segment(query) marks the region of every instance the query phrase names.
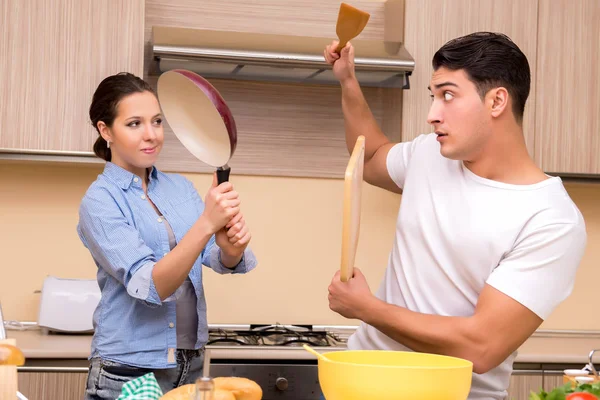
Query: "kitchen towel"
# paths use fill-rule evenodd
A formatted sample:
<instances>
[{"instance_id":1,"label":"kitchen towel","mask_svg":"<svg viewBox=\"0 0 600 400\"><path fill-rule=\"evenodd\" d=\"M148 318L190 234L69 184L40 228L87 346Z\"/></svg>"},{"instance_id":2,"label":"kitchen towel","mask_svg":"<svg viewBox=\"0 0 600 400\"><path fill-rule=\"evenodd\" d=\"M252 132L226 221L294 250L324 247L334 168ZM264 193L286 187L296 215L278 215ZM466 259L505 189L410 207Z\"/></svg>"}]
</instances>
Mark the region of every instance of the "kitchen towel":
<instances>
[{"instance_id":1,"label":"kitchen towel","mask_svg":"<svg viewBox=\"0 0 600 400\"><path fill-rule=\"evenodd\" d=\"M161 389L153 373L152 372L125 383L122 388L121 394L118 398L118 400L158 400L163 394Z\"/></svg>"}]
</instances>

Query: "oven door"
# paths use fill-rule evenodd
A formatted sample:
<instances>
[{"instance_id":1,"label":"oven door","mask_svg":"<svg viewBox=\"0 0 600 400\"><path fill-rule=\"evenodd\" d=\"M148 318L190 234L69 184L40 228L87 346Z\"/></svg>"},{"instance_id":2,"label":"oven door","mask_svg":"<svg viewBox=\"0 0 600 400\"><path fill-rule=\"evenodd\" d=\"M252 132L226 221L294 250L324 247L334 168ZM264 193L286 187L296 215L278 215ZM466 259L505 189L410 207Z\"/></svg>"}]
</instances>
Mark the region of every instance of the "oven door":
<instances>
[{"instance_id":1,"label":"oven door","mask_svg":"<svg viewBox=\"0 0 600 400\"><path fill-rule=\"evenodd\" d=\"M255 381L263 390L263 400L324 400L318 379L318 368L316 360L263 360L243 359L241 360L212 360L210 368L211 377L244 377Z\"/></svg>"}]
</instances>

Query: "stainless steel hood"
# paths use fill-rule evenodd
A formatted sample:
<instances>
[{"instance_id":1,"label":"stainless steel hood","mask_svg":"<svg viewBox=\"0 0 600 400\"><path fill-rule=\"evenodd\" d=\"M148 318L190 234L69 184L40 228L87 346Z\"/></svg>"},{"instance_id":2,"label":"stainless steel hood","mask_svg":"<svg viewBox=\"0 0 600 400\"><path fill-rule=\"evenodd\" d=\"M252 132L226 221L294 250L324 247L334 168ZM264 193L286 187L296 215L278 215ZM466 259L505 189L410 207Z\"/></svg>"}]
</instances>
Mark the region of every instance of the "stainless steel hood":
<instances>
[{"instance_id":1,"label":"stainless steel hood","mask_svg":"<svg viewBox=\"0 0 600 400\"><path fill-rule=\"evenodd\" d=\"M215 78L312 84L338 84L328 64L324 61L323 52L325 46L331 42L332 38L278 35L159 26L153 26L153 55L160 73L177 68L188 69L208 78ZM408 88L408 77L414 68L414 60L400 42L352 40L355 51L355 64L357 77L362 86L404 88Z\"/></svg>"}]
</instances>

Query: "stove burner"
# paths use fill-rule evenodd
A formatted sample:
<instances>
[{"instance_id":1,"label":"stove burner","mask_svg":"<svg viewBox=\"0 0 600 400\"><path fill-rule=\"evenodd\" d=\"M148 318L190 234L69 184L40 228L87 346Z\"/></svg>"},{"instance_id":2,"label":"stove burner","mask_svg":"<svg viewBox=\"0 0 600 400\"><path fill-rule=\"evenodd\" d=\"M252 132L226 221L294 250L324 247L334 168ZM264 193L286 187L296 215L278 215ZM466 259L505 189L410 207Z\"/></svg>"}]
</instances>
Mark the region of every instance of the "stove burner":
<instances>
[{"instance_id":1,"label":"stove burner","mask_svg":"<svg viewBox=\"0 0 600 400\"><path fill-rule=\"evenodd\" d=\"M317 347L334 346L339 342L339 338L335 337L332 333L322 330L316 331L309 325L295 325L291 326L277 325L250 325L250 330L210 329L208 345L218 344L223 345L260 346L300 346L304 344Z\"/></svg>"}]
</instances>

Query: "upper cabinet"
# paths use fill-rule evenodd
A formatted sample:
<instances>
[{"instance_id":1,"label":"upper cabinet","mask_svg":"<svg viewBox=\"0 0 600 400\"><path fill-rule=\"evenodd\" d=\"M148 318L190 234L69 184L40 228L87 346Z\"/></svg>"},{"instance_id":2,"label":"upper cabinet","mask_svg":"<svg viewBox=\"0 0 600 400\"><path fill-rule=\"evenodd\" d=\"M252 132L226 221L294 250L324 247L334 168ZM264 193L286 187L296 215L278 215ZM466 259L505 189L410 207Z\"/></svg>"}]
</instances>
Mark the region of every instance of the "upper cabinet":
<instances>
[{"instance_id":1,"label":"upper cabinet","mask_svg":"<svg viewBox=\"0 0 600 400\"><path fill-rule=\"evenodd\" d=\"M195 31L242 32L250 36L281 35L292 48L291 38L318 37L323 48L334 38L340 0L259 0L253 3L240 0L118 0L104 1L82 0L17 0L0 2L0 153L8 152L71 155L90 155L97 135L89 123L88 110L93 92L103 77L122 71L128 71L144 77L154 86L161 70L170 61L154 52L152 35L156 26ZM391 140L410 140L422 133L432 132L426 120L431 100L427 89L432 75L431 59L437 49L450 39L476 31L506 32L528 57L532 73L532 86L525 112L524 131L529 152L546 172L558 174L600 174L600 23L600 0L354 0L350 4L371 14L365 29L356 40L383 43L388 36L386 23L402 34L403 46L415 63L409 79L409 88L363 86L363 91L376 120ZM232 111L238 128L238 145L230 163L234 174L311 177L343 177L349 155L345 143L340 87L336 84L314 84L212 78L210 82L221 92ZM167 123L165 127L165 143L159 165L162 170L181 172L209 172L213 169L195 159L174 136ZM397 25L391 24L389 5L403 4L404 13ZM246 72L260 75L265 69L251 67ZM369 55L362 49L356 57ZM236 45L248 47L236 39Z\"/></svg>"},{"instance_id":2,"label":"upper cabinet","mask_svg":"<svg viewBox=\"0 0 600 400\"><path fill-rule=\"evenodd\" d=\"M403 92L402 111L402 140L411 140L420 134L432 132L432 128L427 122L427 116L431 102L428 89L433 70L431 63L434 53L448 40L477 31L491 31L505 33L517 44L528 58L533 73L536 63L536 47L538 0L507 0L499 1L477 0L406 0L405 23L405 47L415 60L415 70L411 77L411 89ZM529 153L533 156L534 146L535 97L535 82L532 82L532 90L525 110L524 129Z\"/></svg>"},{"instance_id":3,"label":"upper cabinet","mask_svg":"<svg viewBox=\"0 0 600 400\"><path fill-rule=\"evenodd\" d=\"M105 1L83 0L59 0L51 1L19 0L0 2L0 143L0 150L7 151L59 154L90 153L97 135L89 123L88 111L94 90L104 77L124 70L142 76L143 68L144 0L117 0Z\"/></svg>"},{"instance_id":4,"label":"upper cabinet","mask_svg":"<svg viewBox=\"0 0 600 400\"><path fill-rule=\"evenodd\" d=\"M403 91L402 140L410 140L422 133L432 132L426 121L430 101L427 89L432 72L431 60L435 51L450 39L479 30L485 30L505 33L514 40L528 58L532 75L531 91L525 111L524 132L529 152L544 171L557 174L600 174L600 86L600 0L516 0L498 1L476 0L406 0L405 45L415 61L415 70L411 78L411 90Z\"/></svg>"},{"instance_id":5,"label":"upper cabinet","mask_svg":"<svg viewBox=\"0 0 600 400\"><path fill-rule=\"evenodd\" d=\"M270 82L248 81L207 77L226 101L234 117L238 132L237 148L229 163L233 174L309 177L343 178L349 157L345 139L340 87L338 83L330 85L322 84ZM209 45L214 35L224 46L232 34L215 35L215 31L247 32L248 39L235 41L236 46L243 46L249 50L258 43L257 37L261 35L282 35L276 49L295 52L311 38L319 38L318 51L311 47L311 53L319 55L318 61L326 68L322 54L326 45L336 38L336 25L340 4L339 0L259 0L253 3L240 0L205 0L200 2L191 0L146 0L145 67L146 79L154 86L160 73L158 69L167 60L156 61L153 43L195 45L194 36L202 29L202 45ZM363 87L363 91L376 118L386 134L395 141L400 140L402 88ZM180 143L166 122L165 127L165 143L158 166L165 171L208 172L213 169L194 158ZM356 0L349 3L371 14L368 24L357 39L382 43L385 36L386 1ZM168 30L166 35L156 35L162 27L178 27ZM175 40L179 30L185 30L185 38ZM267 49L273 36L269 36L261 45ZM189 61L187 69L196 69L195 62ZM163 40L162 36L171 36L171 41ZM369 55L364 51L356 57Z\"/></svg>"},{"instance_id":6,"label":"upper cabinet","mask_svg":"<svg viewBox=\"0 0 600 400\"><path fill-rule=\"evenodd\" d=\"M539 0L539 21L537 73L536 79L537 93L535 137L536 160L543 170L551 173L600 174L600 0Z\"/></svg>"}]
</instances>

